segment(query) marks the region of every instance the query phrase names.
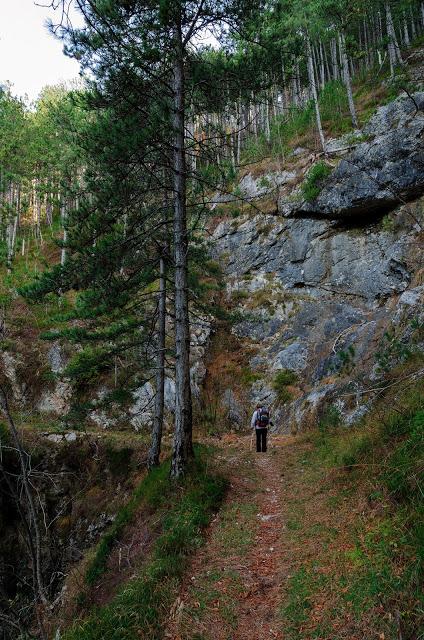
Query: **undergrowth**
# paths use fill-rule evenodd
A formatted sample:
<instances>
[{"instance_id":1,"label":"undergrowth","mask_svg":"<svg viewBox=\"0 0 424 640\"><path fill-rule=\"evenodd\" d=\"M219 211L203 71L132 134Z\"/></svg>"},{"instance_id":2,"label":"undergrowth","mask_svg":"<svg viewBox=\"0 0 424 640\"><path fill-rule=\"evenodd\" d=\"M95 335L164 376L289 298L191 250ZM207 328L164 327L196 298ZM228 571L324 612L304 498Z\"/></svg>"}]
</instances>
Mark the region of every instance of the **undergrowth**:
<instances>
[{"instance_id":1,"label":"undergrowth","mask_svg":"<svg viewBox=\"0 0 424 640\"><path fill-rule=\"evenodd\" d=\"M110 553L115 543L118 539L126 525L132 521L138 509L143 502L145 506L157 507L160 502L169 491L169 476L170 462L166 461L156 468L152 469L150 473L144 478L136 489L130 501L119 510L112 525L106 533L102 537L96 549L94 557L86 571L85 579L88 585L93 585L105 571Z\"/></svg>"},{"instance_id":2,"label":"undergrowth","mask_svg":"<svg viewBox=\"0 0 424 640\"><path fill-rule=\"evenodd\" d=\"M292 398L292 394L287 387L294 384L298 381L298 377L295 372L287 369L284 369L277 372L275 376L272 384L273 388L277 395L277 399L279 404L283 404L290 401Z\"/></svg>"},{"instance_id":3,"label":"undergrowth","mask_svg":"<svg viewBox=\"0 0 424 640\"><path fill-rule=\"evenodd\" d=\"M321 161L313 165L306 178L302 184L301 189L304 199L308 202L312 201L317 198L321 190L322 184L326 177L330 176L331 168L326 163Z\"/></svg>"},{"instance_id":4,"label":"undergrowth","mask_svg":"<svg viewBox=\"0 0 424 640\"><path fill-rule=\"evenodd\" d=\"M331 600L318 617L316 608L317 625L313 637L326 637L325 624L329 623L333 640L343 637L331 627L333 612L341 619L344 611L356 629L366 625L371 633L379 631L380 637L389 640L400 638L422 639L424 626L424 400L420 382L403 381L404 372L395 388L390 387L390 397L383 397L356 428L346 428L337 409L333 407L325 414L321 427L310 439L313 447L302 462L315 483L317 470L321 468L325 492L332 491L328 498L328 506L338 511L342 506L360 504L361 516L355 516L342 537L331 547L322 546L318 560L325 576L325 580L306 563L290 578L286 602L282 613L293 640L304 638L302 628L314 604L328 596L328 580L331 584Z\"/></svg>"},{"instance_id":5,"label":"undergrowth","mask_svg":"<svg viewBox=\"0 0 424 640\"><path fill-rule=\"evenodd\" d=\"M169 478L169 463L164 463L143 480L130 503L118 516L112 528L103 539L97 550L96 557L87 574L87 579L93 581L101 575L113 544L132 517L142 500L156 511L161 531L153 546L151 554L142 568L118 593L110 603L92 612L88 619L78 622L62 637L66 640L120 640L145 638L151 640L162 637L162 625L174 598L189 556L202 542L202 531L221 502L226 488L226 481L221 477L211 475L207 469L207 457L211 452L203 448L197 450L196 460L191 471L184 479L176 491Z\"/></svg>"},{"instance_id":6,"label":"undergrowth","mask_svg":"<svg viewBox=\"0 0 424 640\"><path fill-rule=\"evenodd\" d=\"M266 139L265 134L261 134L257 137L251 136L247 142L243 151L242 161L249 163L260 161L267 157L286 159L291 157L293 149L299 146L317 150L320 145L316 130L314 104L310 101L302 107L291 108L288 115L278 115L271 121L270 132L270 141ZM340 81L331 81L326 83L319 96L319 102L321 118L326 137L336 137L349 133L352 129L352 124L345 87ZM399 94L401 88L392 83L381 83L384 78L381 74L376 81L371 71L361 77L356 77L354 85L354 98L358 119L361 126L367 122L378 106L394 100Z\"/></svg>"}]
</instances>

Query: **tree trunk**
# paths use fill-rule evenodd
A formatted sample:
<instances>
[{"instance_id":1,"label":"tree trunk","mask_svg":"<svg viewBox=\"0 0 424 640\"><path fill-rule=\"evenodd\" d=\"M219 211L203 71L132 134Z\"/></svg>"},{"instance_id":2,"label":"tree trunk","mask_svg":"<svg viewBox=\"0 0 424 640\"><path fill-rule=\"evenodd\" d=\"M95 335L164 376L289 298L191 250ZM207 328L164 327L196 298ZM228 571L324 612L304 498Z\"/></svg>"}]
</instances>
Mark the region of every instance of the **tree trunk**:
<instances>
[{"instance_id":1,"label":"tree trunk","mask_svg":"<svg viewBox=\"0 0 424 640\"><path fill-rule=\"evenodd\" d=\"M331 51L332 68L334 81L335 80L339 80L340 76L340 75L337 52L337 43L336 38L332 38L330 43Z\"/></svg>"},{"instance_id":2,"label":"tree trunk","mask_svg":"<svg viewBox=\"0 0 424 640\"><path fill-rule=\"evenodd\" d=\"M348 57L347 57L345 36L341 31L339 34L339 44L341 53L343 68L343 76L348 98L349 108L353 125L356 130L358 127L358 123L353 97L351 79L349 71Z\"/></svg>"},{"instance_id":3,"label":"tree trunk","mask_svg":"<svg viewBox=\"0 0 424 640\"><path fill-rule=\"evenodd\" d=\"M399 46L394 26L390 7L389 2L386 2L385 5L386 16L387 34L389 40L388 47L389 59L390 63L391 75L393 77L395 68L397 64L403 64Z\"/></svg>"},{"instance_id":4,"label":"tree trunk","mask_svg":"<svg viewBox=\"0 0 424 640\"><path fill-rule=\"evenodd\" d=\"M325 77L325 64L323 48L322 42L320 39L319 44L319 56L320 66L321 84L321 88L323 89L325 85L326 78Z\"/></svg>"},{"instance_id":5,"label":"tree trunk","mask_svg":"<svg viewBox=\"0 0 424 640\"><path fill-rule=\"evenodd\" d=\"M372 46L370 40L370 35L366 19L365 17L363 21L364 39L364 46L366 55L365 60L365 67L367 71L372 65Z\"/></svg>"},{"instance_id":6,"label":"tree trunk","mask_svg":"<svg viewBox=\"0 0 424 640\"><path fill-rule=\"evenodd\" d=\"M49 226L52 226L53 222L53 194L51 193L46 193L45 198L46 217L46 221Z\"/></svg>"},{"instance_id":7,"label":"tree trunk","mask_svg":"<svg viewBox=\"0 0 424 640\"><path fill-rule=\"evenodd\" d=\"M298 87L297 84L297 70L298 68L297 61L294 67L293 67L291 80L292 98L292 103L294 107L298 107L299 105Z\"/></svg>"},{"instance_id":8,"label":"tree trunk","mask_svg":"<svg viewBox=\"0 0 424 640\"><path fill-rule=\"evenodd\" d=\"M242 137L242 130L244 126L242 109L241 108L241 101L240 99L236 101L237 121L237 143L236 158L237 166L241 165L240 164L241 157Z\"/></svg>"},{"instance_id":9,"label":"tree trunk","mask_svg":"<svg viewBox=\"0 0 424 640\"><path fill-rule=\"evenodd\" d=\"M270 143L271 139L270 121L269 110L269 100L266 96L263 107L264 117L264 121L265 137L267 142Z\"/></svg>"},{"instance_id":10,"label":"tree trunk","mask_svg":"<svg viewBox=\"0 0 424 640\"><path fill-rule=\"evenodd\" d=\"M67 219L67 204L65 199L63 199L60 206L61 220L63 231L63 236L62 238L64 244L67 240L66 217ZM66 248L64 245L61 250L61 265L63 266L66 261Z\"/></svg>"},{"instance_id":11,"label":"tree trunk","mask_svg":"<svg viewBox=\"0 0 424 640\"><path fill-rule=\"evenodd\" d=\"M188 245L186 199L185 137L185 94L183 46L181 28L177 27L173 84L173 110L174 150L173 154L174 202L174 240L175 262L175 335L176 357L175 368L176 396L174 446L171 468L171 477L177 479L184 474L189 458L193 456L192 435L192 406L190 376L190 333L188 299Z\"/></svg>"},{"instance_id":12,"label":"tree trunk","mask_svg":"<svg viewBox=\"0 0 424 640\"><path fill-rule=\"evenodd\" d=\"M411 5L409 8L410 19L411 29L411 39L414 40L416 39L417 33L415 22L415 18L412 7Z\"/></svg>"},{"instance_id":13,"label":"tree trunk","mask_svg":"<svg viewBox=\"0 0 424 640\"><path fill-rule=\"evenodd\" d=\"M251 118L253 126L253 132L256 139L258 136L258 121L257 123L258 117L258 113L257 108L254 101L254 95L252 91L252 104L251 102L252 108L252 114Z\"/></svg>"},{"instance_id":14,"label":"tree trunk","mask_svg":"<svg viewBox=\"0 0 424 640\"><path fill-rule=\"evenodd\" d=\"M160 458L164 413L164 395L165 373L165 338L166 316L166 271L164 251L162 251L159 264L159 289L158 312L158 325L157 329L158 335L157 343L156 382L155 411L152 434L152 440L148 458L148 467L151 468L159 465Z\"/></svg>"},{"instance_id":15,"label":"tree trunk","mask_svg":"<svg viewBox=\"0 0 424 640\"><path fill-rule=\"evenodd\" d=\"M16 237L17 233L18 221L18 215L16 211L14 217L13 224L11 220L8 226L8 247L7 264L7 268L9 273L11 272L12 264L15 252Z\"/></svg>"},{"instance_id":16,"label":"tree trunk","mask_svg":"<svg viewBox=\"0 0 424 640\"><path fill-rule=\"evenodd\" d=\"M326 77L327 81L330 81L332 76L332 73L331 73L329 64L328 59L327 51L325 46L323 46L323 54L325 69Z\"/></svg>"},{"instance_id":17,"label":"tree trunk","mask_svg":"<svg viewBox=\"0 0 424 640\"><path fill-rule=\"evenodd\" d=\"M410 46L410 41L408 29L408 25L406 15L404 12L403 23L403 28L404 26L403 33L403 38L405 46L408 47Z\"/></svg>"},{"instance_id":18,"label":"tree trunk","mask_svg":"<svg viewBox=\"0 0 424 640\"><path fill-rule=\"evenodd\" d=\"M314 104L316 117L316 122L321 144L324 153L326 153L326 145L322 125L320 113L319 108L318 97L313 63L312 50L310 39L308 34L306 35L307 61L308 75L311 93Z\"/></svg>"},{"instance_id":19,"label":"tree trunk","mask_svg":"<svg viewBox=\"0 0 424 640\"><path fill-rule=\"evenodd\" d=\"M297 104L301 107L303 103L302 89L301 84L300 71L299 60L296 60L295 71L296 69L296 76L295 74L296 82L296 83Z\"/></svg>"}]
</instances>

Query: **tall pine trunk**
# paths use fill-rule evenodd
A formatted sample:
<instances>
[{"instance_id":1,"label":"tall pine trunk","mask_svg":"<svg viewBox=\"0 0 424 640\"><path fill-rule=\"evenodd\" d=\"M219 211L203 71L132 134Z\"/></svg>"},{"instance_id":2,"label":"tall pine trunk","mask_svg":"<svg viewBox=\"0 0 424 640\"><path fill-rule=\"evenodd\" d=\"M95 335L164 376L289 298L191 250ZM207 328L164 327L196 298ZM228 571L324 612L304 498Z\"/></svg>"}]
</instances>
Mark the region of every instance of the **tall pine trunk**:
<instances>
[{"instance_id":1,"label":"tall pine trunk","mask_svg":"<svg viewBox=\"0 0 424 640\"><path fill-rule=\"evenodd\" d=\"M319 51L318 49L319 56L320 68L321 84L321 88L323 89L325 85L326 78L325 77L325 68L324 51L321 39L319 42Z\"/></svg>"},{"instance_id":2,"label":"tall pine trunk","mask_svg":"<svg viewBox=\"0 0 424 640\"><path fill-rule=\"evenodd\" d=\"M415 22L415 17L413 11L412 6L409 7L409 11L411 30L411 39L414 40L416 39L417 33Z\"/></svg>"},{"instance_id":3,"label":"tall pine trunk","mask_svg":"<svg viewBox=\"0 0 424 640\"><path fill-rule=\"evenodd\" d=\"M174 150L173 154L174 206L174 241L175 263L175 376L176 389L174 446L171 467L171 477L177 479L184 474L189 458L193 456L192 435L192 406L190 376L190 341L188 295L188 245L186 199L185 133L185 101L184 56L181 30L179 26L176 34L175 59L173 73L173 110Z\"/></svg>"},{"instance_id":4,"label":"tall pine trunk","mask_svg":"<svg viewBox=\"0 0 424 640\"><path fill-rule=\"evenodd\" d=\"M162 251L159 263L159 287L157 340L156 385L155 408L151 445L148 457L148 467L150 468L159 465L164 415L164 397L165 375L165 338L166 316L166 269L164 251Z\"/></svg>"},{"instance_id":5,"label":"tall pine trunk","mask_svg":"<svg viewBox=\"0 0 424 640\"><path fill-rule=\"evenodd\" d=\"M61 265L64 266L66 259L66 253L67 231L66 225L67 213L67 203L66 199L63 194L60 205L60 214L62 227L63 231L62 240L64 244L61 250Z\"/></svg>"},{"instance_id":6,"label":"tall pine trunk","mask_svg":"<svg viewBox=\"0 0 424 640\"><path fill-rule=\"evenodd\" d=\"M265 137L268 144L271 140L270 118L269 111L269 101L268 96L266 96L264 102L263 107L264 123Z\"/></svg>"},{"instance_id":7,"label":"tall pine trunk","mask_svg":"<svg viewBox=\"0 0 424 640\"><path fill-rule=\"evenodd\" d=\"M316 122L320 140L323 151L326 153L326 146L319 107L318 98L314 68L312 50L309 34L306 34L307 62L308 75L311 93L315 109L316 118Z\"/></svg>"},{"instance_id":8,"label":"tall pine trunk","mask_svg":"<svg viewBox=\"0 0 424 640\"><path fill-rule=\"evenodd\" d=\"M408 47L410 46L410 42L407 19L405 12L403 15L403 38L404 44L407 48Z\"/></svg>"},{"instance_id":9,"label":"tall pine trunk","mask_svg":"<svg viewBox=\"0 0 424 640\"><path fill-rule=\"evenodd\" d=\"M390 64L391 76L395 75L394 74L394 70L397 64L403 64L399 46L395 30L390 6L389 2L386 1L385 4L386 18L387 34L389 41L388 46L389 60Z\"/></svg>"},{"instance_id":10,"label":"tall pine trunk","mask_svg":"<svg viewBox=\"0 0 424 640\"><path fill-rule=\"evenodd\" d=\"M332 66L333 76L334 80L339 80L340 76L339 66L338 62L338 58L337 45L336 38L332 38L330 44L331 54Z\"/></svg>"},{"instance_id":11,"label":"tall pine trunk","mask_svg":"<svg viewBox=\"0 0 424 640\"><path fill-rule=\"evenodd\" d=\"M357 129L358 127L358 123L353 97L351 78L349 70L348 57L347 58L346 43L344 33L340 32L339 35L339 43L341 54L343 70L343 75L344 83L346 88L348 99L349 108L351 116L353 126Z\"/></svg>"}]
</instances>

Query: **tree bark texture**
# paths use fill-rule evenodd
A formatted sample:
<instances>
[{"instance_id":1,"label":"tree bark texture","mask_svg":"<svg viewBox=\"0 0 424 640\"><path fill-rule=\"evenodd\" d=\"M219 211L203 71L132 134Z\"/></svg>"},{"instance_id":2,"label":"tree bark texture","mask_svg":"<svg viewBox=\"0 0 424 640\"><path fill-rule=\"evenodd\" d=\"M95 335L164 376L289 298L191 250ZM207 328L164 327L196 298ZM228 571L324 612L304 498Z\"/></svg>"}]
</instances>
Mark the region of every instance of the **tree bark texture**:
<instances>
[{"instance_id":1,"label":"tree bark texture","mask_svg":"<svg viewBox=\"0 0 424 640\"><path fill-rule=\"evenodd\" d=\"M346 44L345 37L343 33L339 33L339 44L341 52L342 61L343 67L343 76L348 98L348 102L353 126L357 129L358 127L358 123L353 97L352 86L347 54L346 49Z\"/></svg>"},{"instance_id":2,"label":"tree bark texture","mask_svg":"<svg viewBox=\"0 0 424 640\"><path fill-rule=\"evenodd\" d=\"M159 301L158 299L157 356L155 410L152 434L152 440L148 458L148 467L151 468L159 465L160 458L164 413L164 395L165 373L165 338L166 316L166 271L165 258L162 252L159 263Z\"/></svg>"},{"instance_id":3,"label":"tree bark texture","mask_svg":"<svg viewBox=\"0 0 424 640\"><path fill-rule=\"evenodd\" d=\"M311 42L308 34L306 37L307 57L307 61L308 75L311 93L314 104L315 110L317 127L322 148L325 154L326 152L326 145L322 125L320 111L319 109L318 96L314 71L313 59L312 52Z\"/></svg>"},{"instance_id":4,"label":"tree bark texture","mask_svg":"<svg viewBox=\"0 0 424 640\"><path fill-rule=\"evenodd\" d=\"M184 474L188 460L193 456L192 435L192 406L190 376L190 338L188 296L188 245L186 199L185 135L185 103L184 58L181 29L177 27L173 84L173 103L174 110L173 119L174 141L173 164L174 192L174 236L175 280L175 372L176 394L174 445L171 467L171 477L177 479Z\"/></svg>"}]
</instances>

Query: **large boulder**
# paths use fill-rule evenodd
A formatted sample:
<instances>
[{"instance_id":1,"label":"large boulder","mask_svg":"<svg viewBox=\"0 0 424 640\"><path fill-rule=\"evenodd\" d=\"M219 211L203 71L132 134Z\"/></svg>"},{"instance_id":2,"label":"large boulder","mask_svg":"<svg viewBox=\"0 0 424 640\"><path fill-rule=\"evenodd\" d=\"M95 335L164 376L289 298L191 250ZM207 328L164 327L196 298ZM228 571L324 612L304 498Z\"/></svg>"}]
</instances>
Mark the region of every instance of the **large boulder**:
<instances>
[{"instance_id":1,"label":"large boulder","mask_svg":"<svg viewBox=\"0 0 424 640\"><path fill-rule=\"evenodd\" d=\"M294 202L280 201L280 211L285 215L316 215L333 219L348 219L358 215L371 215L377 212L387 212L400 204L415 198L424 193L424 91L409 97L400 97L391 103L379 108L362 132L369 140L358 145L353 152L343 159L325 182L321 192L317 198L310 202L300 201Z\"/></svg>"}]
</instances>

